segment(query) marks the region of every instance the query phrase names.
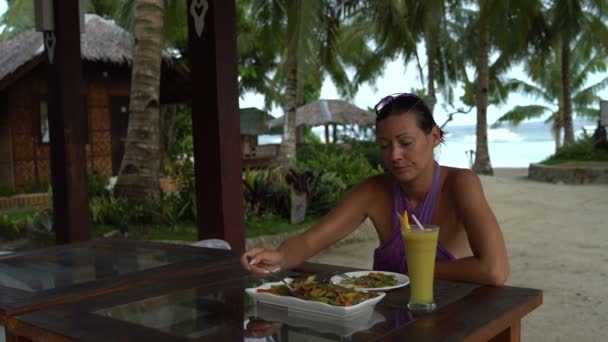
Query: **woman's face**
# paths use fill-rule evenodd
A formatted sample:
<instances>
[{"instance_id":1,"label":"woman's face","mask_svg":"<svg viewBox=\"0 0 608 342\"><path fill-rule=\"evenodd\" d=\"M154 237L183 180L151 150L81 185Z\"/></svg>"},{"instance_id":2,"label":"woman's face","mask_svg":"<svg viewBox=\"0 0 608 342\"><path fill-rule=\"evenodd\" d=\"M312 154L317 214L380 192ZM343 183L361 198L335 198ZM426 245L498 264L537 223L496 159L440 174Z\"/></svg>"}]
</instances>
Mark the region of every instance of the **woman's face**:
<instances>
[{"instance_id":1,"label":"woman's face","mask_svg":"<svg viewBox=\"0 0 608 342\"><path fill-rule=\"evenodd\" d=\"M440 141L439 131L436 127L428 134L418 127L416 121L416 115L409 113L392 115L381 121L377 125L377 136L380 147L383 160L389 171L402 183L408 183L415 179L433 163L434 158L433 149Z\"/></svg>"}]
</instances>

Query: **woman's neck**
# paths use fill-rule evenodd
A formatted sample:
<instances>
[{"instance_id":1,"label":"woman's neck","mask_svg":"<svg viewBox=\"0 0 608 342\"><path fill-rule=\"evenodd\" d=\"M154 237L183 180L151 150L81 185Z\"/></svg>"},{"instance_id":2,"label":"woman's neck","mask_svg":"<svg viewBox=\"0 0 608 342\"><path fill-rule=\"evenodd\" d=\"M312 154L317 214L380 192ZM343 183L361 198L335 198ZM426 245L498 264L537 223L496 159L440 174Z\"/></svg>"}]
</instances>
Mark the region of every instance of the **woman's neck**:
<instances>
[{"instance_id":1,"label":"woman's neck","mask_svg":"<svg viewBox=\"0 0 608 342\"><path fill-rule=\"evenodd\" d=\"M400 183L401 187L405 193L411 205L415 208L424 201L426 195L430 190L432 186L434 178L435 172L435 162L433 161L424 171L420 173L418 177L407 183Z\"/></svg>"}]
</instances>

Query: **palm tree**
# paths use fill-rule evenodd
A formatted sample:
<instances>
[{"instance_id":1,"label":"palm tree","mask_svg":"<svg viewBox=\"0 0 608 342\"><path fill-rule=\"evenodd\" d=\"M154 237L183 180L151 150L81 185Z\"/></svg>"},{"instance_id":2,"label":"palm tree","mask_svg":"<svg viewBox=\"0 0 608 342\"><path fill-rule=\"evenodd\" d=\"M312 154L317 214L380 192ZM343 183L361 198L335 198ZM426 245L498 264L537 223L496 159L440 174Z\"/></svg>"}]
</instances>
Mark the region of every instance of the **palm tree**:
<instances>
[{"instance_id":1,"label":"palm tree","mask_svg":"<svg viewBox=\"0 0 608 342\"><path fill-rule=\"evenodd\" d=\"M516 125L528 119L537 118L549 115L546 121L552 124L552 129L555 139L556 152L561 145L564 110L563 96L561 80L562 70L560 62L560 51L552 51L550 63L544 63L545 56L538 56L528 63L528 74L543 76L530 82L514 79L508 82L507 87L548 103L548 105L535 105L516 106L501 116L492 126L497 126L504 122L508 122ZM569 73L571 77L570 86L574 111L578 116L590 118L597 118L597 104L600 99L597 94L608 85L608 76L593 84L588 85L587 80L591 74L605 71L607 66L605 57L596 53L589 59L576 45L573 50L572 61ZM542 64L546 69L541 73L529 70L539 68ZM582 44L581 39L577 43Z\"/></svg>"},{"instance_id":2,"label":"palm tree","mask_svg":"<svg viewBox=\"0 0 608 342\"><path fill-rule=\"evenodd\" d=\"M468 22L464 23L469 28L464 30L460 36L462 40L462 48L466 51L474 52L475 56L469 55L467 60L474 61L476 76L474 91L474 102L477 110L476 141L476 151L473 169L476 173L489 175L493 174L489 153L487 135L487 108L490 101L499 99L505 95L504 90L499 82L501 75L508 70L510 66L527 52L527 48L540 33L544 32L539 1L521 0L477 0L477 12L471 15L470 11L466 10ZM464 97L472 98L472 88L470 83L465 82L468 92ZM490 54L499 56L490 64Z\"/></svg>"},{"instance_id":3,"label":"palm tree","mask_svg":"<svg viewBox=\"0 0 608 342\"><path fill-rule=\"evenodd\" d=\"M156 199L160 196L159 172L162 161L159 161L160 131L160 105L159 94L161 67L161 52L163 47L168 45L179 50L184 59L187 52L187 43L186 2L165 0L128 0L120 3L113 2L112 14L122 26L133 32L135 39L133 54L129 121L127 136L125 140L125 151L114 191L118 195L137 201Z\"/></svg>"},{"instance_id":4,"label":"palm tree","mask_svg":"<svg viewBox=\"0 0 608 342\"><path fill-rule=\"evenodd\" d=\"M572 118L573 109L572 80L572 55L575 45L588 56L594 50L608 51L608 29L605 23L607 5L605 0L585 0L581 1L561 0L553 0L547 12L551 26L551 42L553 47L560 52L559 61L561 68L561 94L563 109L564 143L568 144L574 142L574 134Z\"/></svg>"},{"instance_id":5,"label":"palm tree","mask_svg":"<svg viewBox=\"0 0 608 342\"><path fill-rule=\"evenodd\" d=\"M33 28L34 24L34 1L30 0L7 0L7 11L0 16L0 26L4 26L0 33L0 41L5 40L23 31ZM85 3L85 12L90 13L95 13L101 16L110 16L113 12L114 1L110 0L87 0Z\"/></svg>"},{"instance_id":6,"label":"palm tree","mask_svg":"<svg viewBox=\"0 0 608 342\"><path fill-rule=\"evenodd\" d=\"M425 99L432 112L437 102L436 91L437 86L441 86L441 92L450 103L453 99L453 87L460 76L461 69L457 66L464 63L463 56L451 30L451 13L461 10L460 2L440 0L420 1L390 1L372 2L371 10L376 32L376 39L380 47L384 49L384 53L393 56L402 55L406 64L415 59L419 72L420 79L424 83L425 75L418 51L418 44L423 42L426 55L426 80Z\"/></svg>"},{"instance_id":7,"label":"palm tree","mask_svg":"<svg viewBox=\"0 0 608 342\"><path fill-rule=\"evenodd\" d=\"M135 2L134 31L135 42L133 52L129 123L125 144L125 151L114 191L118 195L137 201L158 199L160 195L158 150L159 146L159 113L160 105L159 92L160 84L164 5L162 0L138 0Z\"/></svg>"},{"instance_id":8,"label":"palm tree","mask_svg":"<svg viewBox=\"0 0 608 342\"><path fill-rule=\"evenodd\" d=\"M265 80L251 85L266 95L266 107L276 104L283 106L285 114L284 134L278 157L278 164L289 167L295 158L296 131L295 118L296 108L306 102L308 96L318 94L325 76L329 76L336 85L341 95L348 98L354 95L358 84L377 77L383 64L366 43L366 33L360 34L364 31L361 20L354 16L360 8L358 1L330 0L289 0L253 0L250 9L251 17L256 19L258 36L261 48L259 54L265 57L262 64L267 68L274 62L275 71L265 76L257 76ZM350 65L358 71L353 80L349 79L345 68Z\"/></svg>"}]
</instances>

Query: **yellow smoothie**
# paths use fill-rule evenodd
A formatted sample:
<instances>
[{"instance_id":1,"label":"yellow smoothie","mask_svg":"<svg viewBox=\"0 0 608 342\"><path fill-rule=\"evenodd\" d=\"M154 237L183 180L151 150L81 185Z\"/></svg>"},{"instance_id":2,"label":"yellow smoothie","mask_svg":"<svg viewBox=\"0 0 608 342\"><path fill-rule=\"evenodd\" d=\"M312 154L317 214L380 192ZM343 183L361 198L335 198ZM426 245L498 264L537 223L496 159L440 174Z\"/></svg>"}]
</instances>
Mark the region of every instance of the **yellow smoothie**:
<instances>
[{"instance_id":1,"label":"yellow smoothie","mask_svg":"<svg viewBox=\"0 0 608 342\"><path fill-rule=\"evenodd\" d=\"M433 303L433 288L434 270L439 228L436 226L428 226L423 230L415 228L402 230L402 235L406 251L407 261L409 272L411 292L410 299L410 304L429 304Z\"/></svg>"}]
</instances>

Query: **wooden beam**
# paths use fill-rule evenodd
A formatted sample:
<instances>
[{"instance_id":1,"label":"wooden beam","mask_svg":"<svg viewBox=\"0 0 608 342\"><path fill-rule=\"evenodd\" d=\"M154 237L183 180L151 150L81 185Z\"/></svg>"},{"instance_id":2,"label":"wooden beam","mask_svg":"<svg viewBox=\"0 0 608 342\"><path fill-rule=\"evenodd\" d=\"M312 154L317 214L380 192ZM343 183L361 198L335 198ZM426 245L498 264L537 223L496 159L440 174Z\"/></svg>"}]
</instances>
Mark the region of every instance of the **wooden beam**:
<instances>
[{"instance_id":1,"label":"wooden beam","mask_svg":"<svg viewBox=\"0 0 608 342\"><path fill-rule=\"evenodd\" d=\"M79 11L78 1L54 1L55 32L45 34L45 39L54 39L54 43L45 45L48 58L49 46L53 46L52 60L48 59L48 108L50 139L51 175L53 194L53 212L56 243L60 244L88 240L91 235L88 201L88 192L86 168L85 141L87 129L82 83L82 63L80 50Z\"/></svg>"},{"instance_id":2,"label":"wooden beam","mask_svg":"<svg viewBox=\"0 0 608 342\"><path fill-rule=\"evenodd\" d=\"M236 9L234 0L188 0L189 58L191 65L193 138L195 166L197 222L199 239L218 238L226 240L233 249L244 251L245 247L242 177L240 143L240 116L238 102L236 33Z\"/></svg>"}]
</instances>

